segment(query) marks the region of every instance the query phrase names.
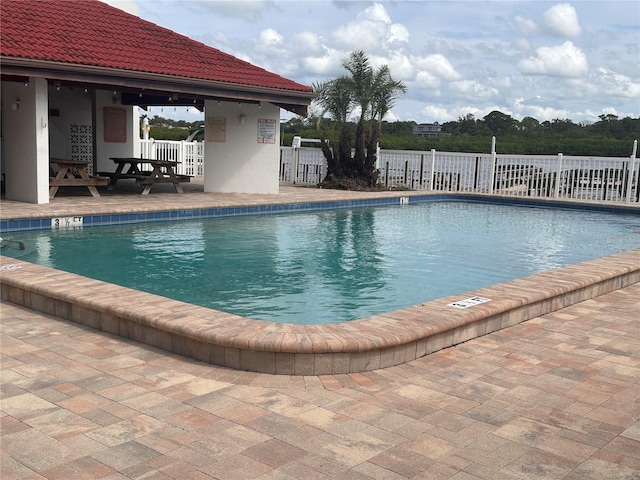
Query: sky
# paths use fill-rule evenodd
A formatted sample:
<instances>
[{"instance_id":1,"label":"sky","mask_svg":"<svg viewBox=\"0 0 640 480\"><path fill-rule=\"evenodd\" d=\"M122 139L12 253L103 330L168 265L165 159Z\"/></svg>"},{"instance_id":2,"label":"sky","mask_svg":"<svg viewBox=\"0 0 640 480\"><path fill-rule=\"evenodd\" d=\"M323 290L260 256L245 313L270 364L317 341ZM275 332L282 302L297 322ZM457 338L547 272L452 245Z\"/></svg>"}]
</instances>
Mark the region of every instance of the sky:
<instances>
[{"instance_id":1,"label":"sky","mask_svg":"<svg viewBox=\"0 0 640 480\"><path fill-rule=\"evenodd\" d=\"M130 13L308 86L345 74L342 62L354 50L364 50L373 66L388 65L393 78L406 83L407 93L398 99L385 120L424 123L456 121L470 113L478 120L496 109L518 120L530 116L542 122L568 118L576 123L594 123L603 115L640 118L640 2L608 0L547 1L543 0L394 1L270 0L102 0ZM196 122L203 115L195 109L154 108L147 114ZM282 111L284 119L294 115Z\"/></svg>"}]
</instances>

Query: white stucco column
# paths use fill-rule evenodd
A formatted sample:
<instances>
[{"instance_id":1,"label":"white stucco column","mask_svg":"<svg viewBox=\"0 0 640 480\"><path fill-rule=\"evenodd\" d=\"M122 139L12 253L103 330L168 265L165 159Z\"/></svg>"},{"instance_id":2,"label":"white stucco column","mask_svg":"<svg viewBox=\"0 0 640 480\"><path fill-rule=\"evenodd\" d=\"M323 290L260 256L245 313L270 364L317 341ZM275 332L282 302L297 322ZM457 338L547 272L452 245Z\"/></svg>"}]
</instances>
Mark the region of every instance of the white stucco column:
<instances>
[{"instance_id":1,"label":"white stucco column","mask_svg":"<svg viewBox=\"0 0 640 480\"><path fill-rule=\"evenodd\" d=\"M258 193L277 194L279 190L280 132L279 125L280 109L275 105L263 102L262 105L254 104L240 104L236 102L225 102L205 101L205 137L204 188L205 192L215 192Z\"/></svg>"},{"instance_id":2,"label":"white stucco column","mask_svg":"<svg viewBox=\"0 0 640 480\"><path fill-rule=\"evenodd\" d=\"M48 94L47 79L31 78L27 84L16 82L2 82L3 126L3 155L6 195L7 199L32 203L49 203L49 140L48 117Z\"/></svg>"}]
</instances>

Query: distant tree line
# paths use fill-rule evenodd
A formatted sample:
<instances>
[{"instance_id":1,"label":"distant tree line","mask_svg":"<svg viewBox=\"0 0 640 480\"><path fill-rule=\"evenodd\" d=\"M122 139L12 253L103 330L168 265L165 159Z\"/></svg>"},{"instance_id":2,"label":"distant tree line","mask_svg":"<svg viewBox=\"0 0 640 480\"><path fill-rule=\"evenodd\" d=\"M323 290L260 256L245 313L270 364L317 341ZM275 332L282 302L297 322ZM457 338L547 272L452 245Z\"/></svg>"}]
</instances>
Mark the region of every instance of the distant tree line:
<instances>
[{"instance_id":1,"label":"distant tree line","mask_svg":"<svg viewBox=\"0 0 640 480\"><path fill-rule=\"evenodd\" d=\"M434 149L441 151L489 153L491 146L491 138L495 135L498 154L552 154L606 156L630 156L633 140L640 140L640 118L619 118L614 115L600 115L599 121L592 123L575 123L569 119L557 119L541 122L532 117L526 117L519 121L499 111L493 111L481 119L477 119L470 113L453 121L441 124L441 134L436 137L418 137L413 135L413 127L418 124L414 121L394 122L381 122L380 148L392 150L412 150L427 151ZM317 117L311 116L307 118L295 117L281 124L281 144L290 146L294 136L317 139L323 137L338 143L340 134L337 122L325 118L320 124ZM156 116L148 119L151 127L150 136L157 139L182 140L202 126L203 120L192 122L170 120ZM356 122L349 125L355 136Z\"/></svg>"},{"instance_id":2,"label":"distant tree line","mask_svg":"<svg viewBox=\"0 0 640 480\"><path fill-rule=\"evenodd\" d=\"M568 119L557 119L541 122L532 117L526 117L519 121L504 113L493 111L481 119L476 119L472 113L453 121L441 124L441 133L436 137L418 137L413 134L413 127L417 125L416 121L394 122L382 122L382 134L379 141L381 149L396 150L412 150L427 151L432 149L455 152L490 152L492 136L496 137L496 148L499 154L552 154L606 156L630 156L633 142L640 139L640 118L627 117L620 119L614 115L601 115L599 122L589 123L575 123ZM316 119L311 117L306 119L294 118L283 125L283 145L291 145L292 136L300 136L304 138L320 138ZM324 133L326 138L337 139L337 132L331 132L331 120L323 120L321 125L330 131Z\"/></svg>"},{"instance_id":3,"label":"distant tree line","mask_svg":"<svg viewBox=\"0 0 640 480\"><path fill-rule=\"evenodd\" d=\"M143 114L140 119L141 125L144 118L148 118L150 129L149 137L158 140L171 140L176 141L185 140L188 136L202 127L204 123L203 119L192 122L188 122L183 120L174 120L165 118L158 116L149 117ZM203 140L203 134L201 133L195 140Z\"/></svg>"}]
</instances>

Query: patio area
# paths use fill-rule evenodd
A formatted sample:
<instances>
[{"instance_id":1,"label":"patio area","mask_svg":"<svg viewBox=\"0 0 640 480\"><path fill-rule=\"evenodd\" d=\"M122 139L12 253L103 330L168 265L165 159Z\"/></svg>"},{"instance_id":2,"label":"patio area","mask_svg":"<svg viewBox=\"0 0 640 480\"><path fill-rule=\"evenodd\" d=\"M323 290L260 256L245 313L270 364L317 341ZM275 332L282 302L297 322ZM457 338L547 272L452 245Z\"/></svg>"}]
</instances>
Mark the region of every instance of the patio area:
<instances>
[{"instance_id":1,"label":"patio area","mask_svg":"<svg viewBox=\"0 0 640 480\"><path fill-rule=\"evenodd\" d=\"M640 282L612 292L396 366L357 373L325 375L276 375L255 373L211 365L5 302L1 307L2 399L2 478L22 478L267 479L477 479L640 479ZM380 195L407 196L412 192L362 193L283 187L279 195L204 194L198 184L187 184L183 195L160 190L142 198L137 187L112 193L100 188L101 198L64 190L46 206L1 201L0 219L140 211L336 199Z\"/></svg>"},{"instance_id":2,"label":"patio area","mask_svg":"<svg viewBox=\"0 0 640 480\"><path fill-rule=\"evenodd\" d=\"M635 479L640 478L640 283L395 367L356 374L307 376L257 374L208 365L7 303L2 305L2 360L1 475L3 479L393 479L563 479L570 480Z\"/></svg>"}]
</instances>

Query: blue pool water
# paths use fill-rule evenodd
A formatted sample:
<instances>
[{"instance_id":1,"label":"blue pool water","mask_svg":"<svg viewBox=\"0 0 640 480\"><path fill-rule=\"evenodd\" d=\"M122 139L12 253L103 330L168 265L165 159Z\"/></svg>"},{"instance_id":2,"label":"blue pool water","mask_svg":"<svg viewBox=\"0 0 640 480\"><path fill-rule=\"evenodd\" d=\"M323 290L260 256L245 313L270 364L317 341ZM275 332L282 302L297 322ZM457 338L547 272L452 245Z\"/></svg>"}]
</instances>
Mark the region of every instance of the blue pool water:
<instances>
[{"instance_id":1,"label":"blue pool water","mask_svg":"<svg viewBox=\"0 0 640 480\"><path fill-rule=\"evenodd\" d=\"M640 216L569 210L458 202L447 202L370 208L343 209L281 215L267 215L87 228L78 230L16 232L8 240L23 242L25 249L3 248L2 254L132 288L252 318L291 323L321 324L357 319L559 267L640 247Z\"/></svg>"}]
</instances>

